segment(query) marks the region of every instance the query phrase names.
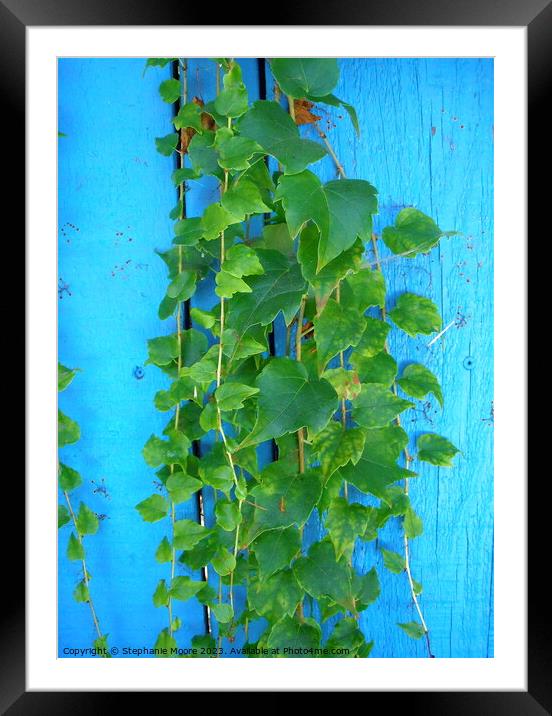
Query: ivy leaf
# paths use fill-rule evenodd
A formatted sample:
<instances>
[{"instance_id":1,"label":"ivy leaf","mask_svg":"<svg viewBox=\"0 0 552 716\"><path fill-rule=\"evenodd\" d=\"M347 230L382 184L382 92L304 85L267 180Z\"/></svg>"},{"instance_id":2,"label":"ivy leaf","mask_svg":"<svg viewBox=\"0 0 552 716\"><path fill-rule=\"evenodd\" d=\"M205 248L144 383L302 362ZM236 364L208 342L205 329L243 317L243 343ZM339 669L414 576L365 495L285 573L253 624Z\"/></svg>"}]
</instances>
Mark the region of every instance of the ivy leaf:
<instances>
[{"instance_id":1,"label":"ivy leaf","mask_svg":"<svg viewBox=\"0 0 552 716\"><path fill-rule=\"evenodd\" d=\"M156 522L167 516L169 509L169 504L165 498L158 494L153 494L148 498L139 503L136 508L142 517L143 520L147 522Z\"/></svg>"},{"instance_id":2,"label":"ivy leaf","mask_svg":"<svg viewBox=\"0 0 552 716\"><path fill-rule=\"evenodd\" d=\"M339 80L339 70L337 60L333 58L273 58L270 63L271 69L280 87L284 93L294 98L302 98L323 97L331 93Z\"/></svg>"},{"instance_id":3,"label":"ivy leaf","mask_svg":"<svg viewBox=\"0 0 552 716\"><path fill-rule=\"evenodd\" d=\"M203 236L207 242L218 238L230 225L240 222L240 218L233 215L219 203L213 203L206 208L201 219L201 223L203 231Z\"/></svg>"},{"instance_id":4,"label":"ivy leaf","mask_svg":"<svg viewBox=\"0 0 552 716\"><path fill-rule=\"evenodd\" d=\"M238 117L245 113L248 108L248 93L242 78L242 74L240 66L236 63L232 62L230 69L223 77L223 88L215 100L214 104L216 112L224 116L233 118Z\"/></svg>"},{"instance_id":5,"label":"ivy leaf","mask_svg":"<svg viewBox=\"0 0 552 716\"><path fill-rule=\"evenodd\" d=\"M331 385L325 380L310 379L306 369L302 364L287 357L272 359L259 375L256 382L259 389L257 416L254 428L239 447L255 444L293 432L302 427L307 427L310 432L315 434L324 428L337 408L337 396Z\"/></svg>"},{"instance_id":6,"label":"ivy leaf","mask_svg":"<svg viewBox=\"0 0 552 716\"><path fill-rule=\"evenodd\" d=\"M263 202L260 190L256 184L251 180L243 177L239 182L233 184L222 197L222 205L232 214L239 217L243 220L247 215L256 214L268 213L272 210ZM258 273L262 273L261 269Z\"/></svg>"},{"instance_id":7,"label":"ivy leaf","mask_svg":"<svg viewBox=\"0 0 552 716\"><path fill-rule=\"evenodd\" d=\"M217 534L212 534L200 541L192 548L182 553L178 561L185 563L191 569L196 570L207 565L220 548L220 543ZM201 594L197 597L201 600Z\"/></svg>"},{"instance_id":8,"label":"ivy leaf","mask_svg":"<svg viewBox=\"0 0 552 716\"><path fill-rule=\"evenodd\" d=\"M84 557L84 549L82 544L72 531L67 546L67 550L66 554L68 559L73 561L82 560Z\"/></svg>"},{"instance_id":9,"label":"ivy leaf","mask_svg":"<svg viewBox=\"0 0 552 716\"><path fill-rule=\"evenodd\" d=\"M214 145L215 141L215 132L206 131L202 134L195 134L192 139L188 147L188 154L194 171L198 174L212 175L222 180L224 175L219 163L219 155Z\"/></svg>"},{"instance_id":10,"label":"ivy leaf","mask_svg":"<svg viewBox=\"0 0 552 716\"><path fill-rule=\"evenodd\" d=\"M203 327L203 328L210 329L214 326L217 320L213 313L196 307L192 307L190 311L190 316L193 321Z\"/></svg>"},{"instance_id":11,"label":"ivy leaf","mask_svg":"<svg viewBox=\"0 0 552 716\"><path fill-rule=\"evenodd\" d=\"M357 344L360 340L366 327L365 319L349 307L345 307L333 299L330 298L321 314L314 318L315 334L319 375L323 371L328 362L341 351Z\"/></svg>"},{"instance_id":12,"label":"ivy leaf","mask_svg":"<svg viewBox=\"0 0 552 716\"><path fill-rule=\"evenodd\" d=\"M289 230L285 222L275 224L265 225L262 234L262 239L256 244L261 248L265 248L277 251L288 257L292 256L294 252L293 242L289 234Z\"/></svg>"},{"instance_id":13,"label":"ivy leaf","mask_svg":"<svg viewBox=\"0 0 552 716\"><path fill-rule=\"evenodd\" d=\"M180 302L188 300L195 293L196 283L196 276L195 272L189 271L182 271L175 277L169 285L167 291L167 295L169 298L173 298Z\"/></svg>"},{"instance_id":14,"label":"ivy leaf","mask_svg":"<svg viewBox=\"0 0 552 716\"><path fill-rule=\"evenodd\" d=\"M259 392L259 388L249 386L236 382L226 382L219 386L215 392L215 397L221 411L237 410L243 408L243 402Z\"/></svg>"},{"instance_id":15,"label":"ivy leaf","mask_svg":"<svg viewBox=\"0 0 552 716\"><path fill-rule=\"evenodd\" d=\"M163 68L167 66L171 62L178 58L148 58L146 61L143 74L151 67L158 67Z\"/></svg>"},{"instance_id":16,"label":"ivy leaf","mask_svg":"<svg viewBox=\"0 0 552 716\"><path fill-rule=\"evenodd\" d=\"M396 219L395 225L384 228L382 235L383 241L394 254L400 254L412 258L421 253L427 253L439 243L441 236L452 236L457 232L443 232L433 219L416 209L409 207L400 211Z\"/></svg>"},{"instance_id":17,"label":"ivy leaf","mask_svg":"<svg viewBox=\"0 0 552 716\"><path fill-rule=\"evenodd\" d=\"M197 132L202 133L203 127L201 120L201 115L202 111L200 106L194 102L190 102L181 106L176 117L174 117L173 122L175 129L180 130L185 128L189 128L193 129ZM180 86L178 86L178 93L176 99L178 99L180 92Z\"/></svg>"},{"instance_id":18,"label":"ivy leaf","mask_svg":"<svg viewBox=\"0 0 552 716\"><path fill-rule=\"evenodd\" d=\"M167 103L171 104L175 102L179 99L181 90L180 84L179 80L175 79L168 79L160 83L159 89L159 93L163 101Z\"/></svg>"},{"instance_id":19,"label":"ivy leaf","mask_svg":"<svg viewBox=\"0 0 552 716\"><path fill-rule=\"evenodd\" d=\"M410 293L403 293L398 299L395 307L390 312L390 317L396 325L408 334L413 337L419 334L428 334L441 329L442 321L437 307L430 299Z\"/></svg>"},{"instance_id":20,"label":"ivy leaf","mask_svg":"<svg viewBox=\"0 0 552 716\"><path fill-rule=\"evenodd\" d=\"M156 656L160 658L171 658L173 655L173 651L178 649L177 643L173 636L169 633L168 629L163 629L159 634L154 646L156 652Z\"/></svg>"},{"instance_id":21,"label":"ivy leaf","mask_svg":"<svg viewBox=\"0 0 552 716\"><path fill-rule=\"evenodd\" d=\"M58 480L60 489L69 492L77 488L82 484L82 480L81 476L77 471L62 463L59 463L59 475Z\"/></svg>"},{"instance_id":22,"label":"ivy leaf","mask_svg":"<svg viewBox=\"0 0 552 716\"><path fill-rule=\"evenodd\" d=\"M263 582L272 575L282 569L290 565L292 560L301 548L301 537L298 528L293 525L287 528L271 530L263 533L258 537L254 541L250 546L255 555L258 567L259 579Z\"/></svg>"},{"instance_id":23,"label":"ivy leaf","mask_svg":"<svg viewBox=\"0 0 552 716\"><path fill-rule=\"evenodd\" d=\"M76 526L80 535L95 534L99 527L99 522L95 513L82 502L81 501L76 519Z\"/></svg>"},{"instance_id":24,"label":"ivy leaf","mask_svg":"<svg viewBox=\"0 0 552 716\"><path fill-rule=\"evenodd\" d=\"M156 560L160 563L169 563L172 559L172 547L167 537L164 537L162 541L159 545L156 551L155 556Z\"/></svg>"},{"instance_id":25,"label":"ivy leaf","mask_svg":"<svg viewBox=\"0 0 552 716\"><path fill-rule=\"evenodd\" d=\"M185 167L180 167L173 171L171 177L174 185L178 186L185 182L185 181L199 179L200 175L196 173L193 169Z\"/></svg>"},{"instance_id":26,"label":"ivy leaf","mask_svg":"<svg viewBox=\"0 0 552 716\"><path fill-rule=\"evenodd\" d=\"M178 520L174 523L173 542L175 549L190 550L197 544L211 534L211 530L199 524L192 520L186 519Z\"/></svg>"},{"instance_id":27,"label":"ivy leaf","mask_svg":"<svg viewBox=\"0 0 552 716\"><path fill-rule=\"evenodd\" d=\"M393 504L387 490L388 486L405 477L415 477L417 474L395 464L399 455L405 444L402 440L407 437L403 430L397 426L388 426L380 429L373 429L366 431L366 439L364 451L360 459L356 465L348 464L340 469L342 477L363 492L374 495L388 504Z\"/></svg>"},{"instance_id":28,"label":"ivy leaf","mask_svg":"<svg viewBox=\"0 0 552 716\"><path fill-rule=\"evenodd\" d=\"M58 362L58 392L62 392L70 385L73 380L79 369L70 369Z\"/></svg>"},{"instance_id":29,"label":"ivy leaf","mask_svg":"<svg viewBox=\"0 0 552 716\"><path fill-rule=\"evenodd\" d=\"M416 622L408 622L406 623L398 623L398 625L407 635L413 639L421 639L426 633L422 625Z\"/></svg>"},{"instance_id":30,"label":"ivy leaf","mask_svg":"<svg viewBox=\"0 0 552 716\"><path fill-rule=\"evenodd\" d=\"M225 500L219 500L216 501L215 509L216 523L225 531L233 532L242 520L242 516L237 501Z\"/></svg>"},{"instance_id":31,"label":"ivy leaf","mask_svg":"<svg viewBox=\"0 0 552 716\"><path fill-rule=\"evenodd\" d=\"M376 383L388 387L392 385L397 374L398 368L397 364L393 357L386 352L383 351L370 358L359 356L355 357L355 364L360 380L364 383Z\"/></svg>"},{"instance_id":32,"label":"ivy leaf","mask_svg":"<svg viewBox=\"0 0 552 716\"><path fill-rule=\"evenodd\" d=\"M321 628L312 617L301 620L286 615L273 626L267 641L267 647L275 652L277 657L310 658L314 655L313 650L319 648L321 639Z\"/></svg>"},{"instance_id":33,"label":"ivy leaf","mask_svg":"<svg viewBox=\"0 0 552 716\"><path fill-rule=\"evenodd\" d=\"M301 138L297 127L289 115L277 102L260 100L255 102L239 121L237 127L241 135L257 142L267 154L272 156L283 165L286 174L296 174L303 171L310 164L318 161L327 154L326 149L317 142Z\"/></svg>"},{"instance_id":34,"label":"ivy leaf","mask_svg":"<svg viewBox=\"0 0 552 716\"><path fill-rule=\"evenodd\" d=\"M211 559L211 563L215 571L221 576L227 575L234 571L236 567L236 559L233 554L224 548L219 548Z\"/></svg>"},{"instance_id":35,"label":"ivy leaf","mask_svg":"<svg viewBox=\"0 0 552 716\"><path fill-rule=\"evenodd\" d=\"M214 614L216 618L219 623L224 624L230 622L233 618L234 614L232 606L229 604L222 604L216 603L211 606L211 610Z\"/></svg>"},{"instance_id":36,"label":"ivy leaf","mask_svg":"<svg viewBox=\"0 0 552 716\"><path fill-rule=\"evenodd\" d=\"M152 467L157 467L163 464L179 464L185 467L189 449L191 444L189 440L182 432L174 430L169 432L168 440L164 440L153 434L144 446L142 453L147 464Z\"/></svg>"},{"instance_id":37,"label":"ivy leaf","mask_svg":"<svg viewBox=\"0 0 552 716\"><path fill-rule=\"evenodd\" d=\"M313 446L315 453L320 463L323 475L328 478L338 469L349 462L356 464L360 458L363 452L365 441L364 431L359 428L343 429L339 423L332 421L316 436Z\"/></svg>"},{"instance_id":38,"label":"ivy leaf","mask_svg":"<svg viewBox=\"0 0 552 716\"><path fill-rule=\"evenodd\" d=\"M378 575L376 569L372 568L367 574L363 575L354 574L353 579L353 585L356 603L356 607L358 611L363 611L376 601L380 594L381 590Z\"/></svg>"},{"instance_id":39,"label":"ivy leaf","mask_svg":"<svg viewBox=\"0 0 552 716\"><path fill-rule=\"evenodd\" d=\"M405 571L406 567L405 561L403 556L393 551L381 548L385 568L395 574L400 574Z\"/></svg>"},{"instance_id":40,"label":"ivy leaf","mask_svg":"<svg viewBox=\"0 0 552 716\"><path fill-rule=\"evenodd\" d=\"M360 270L356 273L347 276L346 282L351 289L353 296L357 303L358 310L363 312L368 308L373 306L384 307L386 290L385 281L383 273L365 268Z\"/></svg>"},{"instance_id":41,"label":"ivy leaf","mask_svg":"<svg viewBox=\"0 0 552 716\"><path fill-rule=\"evenodd\" d=\"M344 558L338 560L331 542L326 540L312 544L307 555L302 557L295 562L293 569L299 583L308 594L317 599L327 597L347 610L355 612L355 601L352 588L352 575L349 567Z\"/></svg>"},{"instance_id":42,"label":"ivy leaf","mask_svg":"<svg viewBox=\"0 0 552 716\"><path fill-rule=\"evenodd\" d=\"M360 426L367 428L376 428L385 426L399 415L403 411L413 406L415 404L397 397L386 386L374 383L371 384L363 384L359 395L353 403L353 418Z\"/></svg>"},{"instance_id":43,"label":"ivy leaf","mask_svg":"<svg viewBox=\"0 0 552 716\"><path fill-rule=\"evenodd\" d=\"M90 598L89 590L84 581L85 580L81 580L73 592L73 596L76 602L80 603L84 603L89 602Z\"/></svg>"},{"instance_id":44,"label":"ivy leaf","mask_svg":"<svg viewBox=\"0 0 552 716\"><path fill-rule=\"evenodd\" d=\"M252 290L245 281L228 273L223 269L216 274L216 284L215 293L222 298L231 298L236 293L251 293Z\"/></svg>"},{"instance_id":45,"label":"ivy leaf","mask_svg":"<svg viewBox=\"0 0 552 716\"><path fill-rule=\"evenodd\" d=\"M384 350L387 337L390 330L390 325L384 321L366 316L366 329L361 339L355 349L351 354L350 361L355 368L359 368L359 359L372 357Z\"/></svg>"},{"instance_id":46,"label":"ivy leaf","mask_svg":"<svg viewBox=\"0 0 552 716\"><path fill-rule=\"evenodd\" d=\"M294 239L307 221L313 220L320 231L320 239L318 249L317 272L344 251L353 245L358 236L364 243L371 238L372 228L372 215L377 212L377 197L375 188L366 181L345 179L332 181L322 185L319 179L308 170L294 176L282 176L279 180L275 198L282 201L290 233Z\"/></svg>"},{"instance_id":47,"label":"ivy leaf","mask_svg":"<svg viewBox=\"0 0 552 716\"><path fill-rule=\"evenodd\" d=\"M67 445L77 442L80 438L80 429L79 425L60 410L58 410L58 447L61 448Z\"/></svg>"},{"instance_id":48,"label":"ivy leaf","mask_svg":"<svg viewBox=\"0 0 552 716\"><path fill-rule=\"evenodd\" d=\"M418 459L425 461L433 465L444 467L452 467L452 461L455 455L460 451L447 439L437 434L432 433L428 433L420 436L417 441L418 455Z\"/></svg>"},{"instance_id":49,"label":"ivy leaf","mask_svg":"<svg viewBox=\"0 0 552 716\"><path fill-rule=\"evenodd\" d=\"M254 540L266 531L289 527L293 525L300 527L305 523L320 497L322 491L323 479L321 472L315 468L300 474L292 475L277 462L263 470L261 483L249 492L248 502L242 506L243 524L240 534L241 547L245 548Z\"/></svg>"},{"instance_id":50,"label":"ivy leaf","mask_svg":"<svg viewBox=\"0 0 552 716\"><path fill-rule=\"evenodd\" d=\"M173 362L177 357L179 353L179 344L177 335L171 335L147 340L148 350L148 359L145 364L153 364L159 366L167 365Z\"/></svg>"},{"instance_id":51,"label":"ivy leaf","mask_svg":"<svg viewBox=\"0 0 552 716\"><path fill-rule=\"evenodd\" d=\"M203 487L201 481L189 475L182 471L174 471L168 478L166 482L166 486L172 501L176 504L187 502L193 494Z\"/></svg>"},{"instance_id":52,"label":"ivy leaf","mask_svg":"<svg viewBox=\"0 0 552 716\"><path fill-rule=\"evenodd\" d=\"M267 579L259 580L249 586L247 597L249 605L259 616L264 617L271 622L275 622L285 615L292 617L298 604L301 600L303 592L298 583L292 570L287 569L276 573Z\"/></svg>"},{"instance_id":53,"label":"ivy leaf","mask_svg":"<svg viewBox=\"0 0 552 716\"><path fill-rule=\"evenodd\" d=\"M345 498L339 497L333 500L330 505L325 525L335 550L338 561L344 554L347 559L351 559L356 539L363 534L366 528L368 518L366 507L357 503L349 503Z\"/></svg>"},{"instance_id":54,"label":"ivy leaf","mask_svg":"<svg viewBox=\"0 0 552 716\"><path fill-rule=\"evenodd\" d=\"M232 171L243 171L248 169L251 165L251 160L253 156L262 152L262 147L255 141L246 137L238 136L235 135L224 127L217 131L215 143L215 147L218 152L218 164L224 169Z\"/></svg>"},{"instance_id":55,"label":"ivy leaf","mask_svg":"<svg viewBox=\"0 0 552 716\"><path fill-rule=\"evenodd\" d=\"M224 263L224 270L229 273L239 278L244 276L259 275L264 274L264 269L256 252L252 248L240 243L231 247L227 253Z\"/></svg>"},{"instance_id":56,"label":"ivy leaf","mask_svg":"<svg viewBox=\"0 0 552 716\"><path fill-rule=\"evenodd\" d=\"M201 217L196 217L179 220L175 225L175 237L173 240L173 244L189 246L196 245L203 236L203 229Z\"/></svg>"},{"instance_id":57,"label":"ivy leaf","mask_svg":"<svg viewBox=\"0 0 552 716\"><path fill-rule=\"evenodd\" d=\"M155 138L155 142L156 146L158 152L164 156L171 156L175 150L177 146L179 138L178 133L171 133L163 137Z\"/></svg>"},{"instance_id":58,"label":"ivy leaf","mask_svg":"<svg viewBox=\"0 0 552 716\"><path fill-rule=\"evenodd\" d=\"M71 519L68 509L63 505L58 505L58 529L64 526L69 523Z\"/></svg>"},{"instance_id":59,"label":"ivy leaf","mask_svg":"<svg viewBox=\"0 0 552 716\"><path fill-rule=\"evenodd\" d=\"M336 624L325 645L326 649L331 650L327 658L350 658L359 655L359 651L365 644L364 635L358 627L358 622L353 618L348 617L342 619Z\"/></svg>"},{"instance_id":60,"label":"ivy leaf","mask_svg":"<svg viewBox=\"0 0 552 716\"><path fill-rule=\"evenodd\" d=\"M296 261L292 260L273 250L258 250L258 255L264 270L264 275L250 277L247 282L251 289L252 294L242 294L234 298L229 308L227 324L229 328L238 329L242 337L249 328L258 324L267 325L273 321L281 310L288 326L291 322L299 307L305 288L305 284L299 266Z\"/></svg>"},{"instance_id":61,"label":"ivy leaf","mask_svg":"<svg viewBox=\"0 0 552 716\"><path fill-rule=\"evenodd\" d=\"M169 592L166 585L166 581L163 579L158 582L158 583L156 588L152 596L153 605L158 608L167 606L169 602Z\"/></svg>"},{"instance_id":62,"label":"ivy leaf","mask_svg":"<svg viewBox=\"0 0 552 716\"><path fill-rule=\"evenodd\" d=\"M203 581L195 581L187 576L177 576L172 579L170 588L168 593L170 597L182 601L186 601L190 599L206 586Z\"/></svg>"},{"instance_id":63,"label":"ivy leaf","mask_svg":"<svg viewBox=\"0 0 552 716\"><path fill-rule=\"evenodd\" d=\"M404 516L403 525L404 532L407 538L413 539L422 535L423 533L423 523L421 519L413 509L410 506L406 511Z\"/></svg>"},{"instance_id":64,"label":"ivy leaf","mask_svg":"<svg viewBox=\"0 0 552 716\"><path fill-rule=\"evenodd\" d=\"M343 368L337 368L333 369L328 369L323 373L321 377L327 380L334 387L339 399L352 400L356 398L360 392L361 388L359 377L356 371L351 370L347 370Z\"/></svg>"},{"instance_id":65,"label":"ivy leaf","mask_svg":"<svg viewBox=\"0 0 552 716\"><path fill-rule=\"evenodd\" d=\"M424 398L428 393L432 393L443 408L443 396L440 384L436 376L427 368L420 364L413 363L406 366L397 382L405 393L413 397L420 399Z\"/></svg>"}]
</instances>

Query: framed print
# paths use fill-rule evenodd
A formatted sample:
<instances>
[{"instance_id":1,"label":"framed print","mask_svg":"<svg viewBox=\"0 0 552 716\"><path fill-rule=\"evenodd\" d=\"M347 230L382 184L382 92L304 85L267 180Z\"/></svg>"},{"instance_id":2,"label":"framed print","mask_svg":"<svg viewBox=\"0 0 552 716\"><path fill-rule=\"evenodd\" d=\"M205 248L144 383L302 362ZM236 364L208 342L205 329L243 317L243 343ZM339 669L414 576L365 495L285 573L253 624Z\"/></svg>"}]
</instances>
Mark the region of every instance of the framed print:
<instances>
[{"instance_id":1,"label":"framed print","mask_svg":"<svg viewBox=\"0 0 552 716\"><path fill-rule=\"evenodd\" d=\"M404 7L400 27L384 7L369 17L304 7L286 16L286 25L200 25L200 18L181 18L163 5L126 12L124 5L76 7L2 3L5 95L13 101L8 138L26 103L27 423L26 498L14 491L9 504L26 501L26 606L15 588L3 619L3 707L9 713L97 709L106 691L371 691L419 701L432 712L544 713L551 709L549 636L539 588L528 589L528 554L539 554L542 498L528 516L526 417L527 96L537 137L549 80L549 6L457 9ZM23 561L10 527L13 584Z\"/></svg>"}]
</instances>

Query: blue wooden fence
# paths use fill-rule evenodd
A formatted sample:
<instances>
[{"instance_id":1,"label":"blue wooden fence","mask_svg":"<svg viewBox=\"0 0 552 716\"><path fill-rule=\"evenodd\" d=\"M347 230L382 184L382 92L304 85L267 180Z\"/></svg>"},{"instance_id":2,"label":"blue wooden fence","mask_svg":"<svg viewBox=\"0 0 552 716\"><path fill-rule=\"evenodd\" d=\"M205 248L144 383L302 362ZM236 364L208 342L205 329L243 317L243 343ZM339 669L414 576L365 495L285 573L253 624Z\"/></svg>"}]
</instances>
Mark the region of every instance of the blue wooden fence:
<instances>
[{"instance_id":1,"label":"blue wooden fence","mask_svg":"<svg viewBox=\"0 0 552 716\"><path fill-rule=\"evenodd\" d=\"M408 289L429 296L439 305L445 325L455 322L440 340L428 347L428 338L413 340L393 331L391 350L402 359L423 361L440 377L446 399L443 412L433 400L404 415L412 434L430 430L447 435L462 451L453 470L421 465L419 478L411 483L411 498L425 525L425 534L412 542L413 576L424 584L422 604L431 633L433 650L437 657L493 657L493 289L493 62L487 59L344 59L337 95L357 106L363 136L357 139L346 117L336 110L327 114L329 136L349 176L369 179L379 190L380 210L375 229L379 233L404 206L414 206L433 216L442 228L463 232L426 256L384 263L391 306L396 294ZM133 506L151 493L153 476L140 455L148 435L163 428L166 416L155 411L151 398L166 383L159 369L144 366L147 339L174 329L157 319L157 307L166 287L166 268L153 250L168 248L173 235L168 213L176 202L170 179L174 161L155 152L154 138L170 132L171 108L159 101L158 82L170 76L169 68L149 70L143 77L143 59L64 59L59 61L59 129L66 134L59 144L59 358L65 365L82 369L72 386L60 396L60 407L81 424L81 442L64 449L63 460L80 471L85 481L76 493L103 517L99 533L86 541L96 609L112 646L150 647L166 621L166 611L154 607L150 596L167 569L154 560L154 550L165 533L164 524L144 524ZM362 615L362 628L375 643L374 657L424 657L424 643L411 640L394 624L415 618L405 578L384 571L374 542L358 547L355 560L367 567L377 564L382 582L382 597ZM71 599L79 568L65 559L67 528L59 534L59 653L89 646L94 636L88 608ZM194 600L174 606L184 625L178 634L179 646L188 646L193 635L204 632L204 610ZM191 94L210 97L214 89L214 63L204 58L190 62ZM200 215L203 206L214 198L215 186L206 179L188 193L188 215ZM241 61L252 96L260 84L256 60ZM401 551L400 534L395 526L388 526L378 545ZM314 166L324 181L336 175L330 158ZM193 300L203 308L216 302L207 286ZM179 517L198 518L192 502L180 508ZM306 530L312 538L321 532L314 517ZM272 78L265 78L270 95Z\"/></svg>"}]
</instances>

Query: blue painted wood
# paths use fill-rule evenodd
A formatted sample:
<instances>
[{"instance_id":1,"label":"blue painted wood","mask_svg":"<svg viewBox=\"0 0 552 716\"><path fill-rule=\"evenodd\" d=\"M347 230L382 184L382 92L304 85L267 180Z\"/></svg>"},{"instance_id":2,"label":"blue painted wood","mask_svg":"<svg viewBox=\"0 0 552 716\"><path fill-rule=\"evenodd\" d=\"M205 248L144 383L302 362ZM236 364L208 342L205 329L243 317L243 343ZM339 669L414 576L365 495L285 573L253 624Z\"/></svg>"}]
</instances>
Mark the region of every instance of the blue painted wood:
<instances>
[{"instance_id":1,"label":"blue painted wood","mask_svg":"<svg viewBox=\"0 0 552 716\"><path fill-rule=\"evenodd\" d=\"M415 436L424 431L441 432L463 450L452 470L419 465L420 477L411 482L411 500L425 522L425 534L411 543L413 576L425 585L421 603L431 632L433 652L439 657L493 656L492 321L492 191L493 60L463 59L342 59L341 81L336 94L357 106L363 136L357 140L346 116L334 109L324 116L325 128L349 176L369 179L380 191L380 211L375 228L379 234L403 206L415 206L432 215L443 229L457 229L462 235L445 241L430 256L388 261L388 251L381 249L389 292L388 309L402 290L430 296L440 307L445 325L455 323L431 348L427 338L415 340L393 333L390 347L403 365L412 360L424 362L440 377L445 395L444 411L432 400L405 414L405 426ZM87 496L103 478L112 499L95 494L90 501L95 510L108 515L99 534L90 539L90 571L98 577L92 584L101 621L116 644L151 645L166 616L151 605L151 592L166 570L154 562L153 552L164 527L143 524L131 506L150 493L152 476L139 453L151 430L162 428L164 418L154 411L151 399L165 381L155 368L147 368L143 379L134 378L134 367L143 366L146 338L172 330L156 319L156 309L165 287L164 267L152 250L169 246L172 235L167 213L175 202L170 189L171 161L156 154L152 138L169 132L170 110L159 102L156 89L164 71L150 71L143 80L141 60L63 60L60 64L60 129L70 135L60 143L60 360L84 370L61 398L61 407L81 422L83 439L62 458L82 471L86 482L80 493ZM384 572L377 545L401 551L400 530L390 525L379 542L358 546L354 563L363 571L376 564L382 580L382 596L361 618L366 635L375 640L374 657L425 656L424 645L408 638L393 624L415 618L405 578ZM65 645L88 646L92 634L88 610L70 599L78 570L66 564L63 537L60 543L60 653ZM214 90L214 65L206 59L190 63L190 93L208 97ZM180 610L184 625L178 642L186 646L193 633L202 633L202 612L193 600ZM197 216L216 195L216 187L207 180L187 193L188 214ZM217 299L207 286L194 298L195 306L210 307ZM328 158L314 168L323 179L333 178L336 170ZM257 68L254 59L242 63L250 88L255 85ZM310 540L321 535L316 517L306 531ZM212 501L206 495L207 518L211 519ZM194 508L187 507L186 516L197 518ZM277 333L277 346L283 344L281 327Z\"/></svg>"}]
</instances>

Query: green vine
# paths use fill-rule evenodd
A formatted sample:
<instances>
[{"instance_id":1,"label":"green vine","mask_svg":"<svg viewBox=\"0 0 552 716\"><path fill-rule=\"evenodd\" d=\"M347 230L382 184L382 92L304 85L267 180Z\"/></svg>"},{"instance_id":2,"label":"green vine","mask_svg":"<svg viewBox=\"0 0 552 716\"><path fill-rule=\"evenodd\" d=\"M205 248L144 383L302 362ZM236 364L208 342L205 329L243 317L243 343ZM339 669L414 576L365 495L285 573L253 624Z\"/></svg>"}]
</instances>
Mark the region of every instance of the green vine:
<instances>
[{"instance_id":1,"label":"green vine","mask_svg":"<svg viewBox=\"0 0 552 716\"><path fill-rule=\"evenodd\" d=\"M156 550L157 561L170 564L170 575L159 582L152 599L156 606L168 608L168 624L156 639L161 655L174 655L181 622L172 615L173 600L197 599L207 611L207 632L191 640L207 656L224 655L223 645L245 644L243 653L265 656L368 656L374 643L366 641L358 618L381 594L377 569L357 572L352 558L358 540L373 541L388 520L399 519L403 530L403 555L381 548L385 569L406 575L417 620L398 624L412 639L426 638L428 656L433 656L420 602L421 586L412 576L410 541L423 533L422 521L409 502L409 484L416 459L449 468L458 449L438 434L418 436L414 457L399 415L416 405L405 397L423 400L430 392L442 406L443 396L437 377L421 364L411 363L400 372L386 340L393 326L412 337L439 332L442 320L433 301L405 292L386 313L386 287L372 221L378 209L376 189L367 181L349 178L314 114L319 105L342 106L359 132L355 108L331 94L340 77L336 59L275 59L269 64L276 82L275 99L250 102L238 62L217 57L217 94L211 101L188 100L187 61L154 57L145 66L179 66L178 76L160 83L161 99L176 106L173 132L155 140L161 154L179 157L172 177L179 192L172 248L159 253L167 265L169 285L159 307L159 319L176 321L172 333L148 340L149 361L168 375L171 384L154 397L156 408L171 415L162 436L151 435L142 452L148 465L156 470L162 488L136 506L146 522L169 519L168 533ZM430 252L448 233L415 208L405 208L380 237L396 259ZM195 217L185 216L186 183L209 178L219 182L220 198ZM214 513L208 520L179 519L180 506L196 496L212 501ZM198 284L213 281L219 303L209 310L189 306ZM340 178L323 184L307 167L330 155ZM285 355L271 356L268 333L283 320L286 327ZM316 510L326 534L321 540L311 542L302 529ZM266 465L259 464L258 446L272 441L277 459ZM305 138L297 127L312 124L323 143ZM176 572L182 566L202 572L200 581ZM333 616L336 624L323 642L321 625ZM373 269L363 258L369 243L376 257ZM194 325L182 328L182 314L188 312ZM251 625L261 636L249 642ZM202 439L203 455L191 447ZM218 590L210 586L214 574L218 575Z\"/></svg>"},{"instance_id":2,"label":"green vine","mask_svg":"<svg viewBox=\"0 0 552 716\"><path fill-rule=\"evenodd\" d=\"M77 471L58 460L58 483L65 502L58 505L58 529L71 524L72 531L68 540L66 554L68 559L80 563L81 575L72 596L79 603L88 603L96 635L93 645L97 655L106 658L110 657L107 644L107 633L103 635L90 591L91 575L87 569L84 538L97 532L99 528L99 521L97 516L84 502L80 502L78 512L75 512L71 498L71 493L82 484L82 477ZM58 449L79 441L80 437L79 424L58 409ZM70 385L79 369L69 369L58 362L58 391L62 392Z\"/></svg>"}]
</instances>

